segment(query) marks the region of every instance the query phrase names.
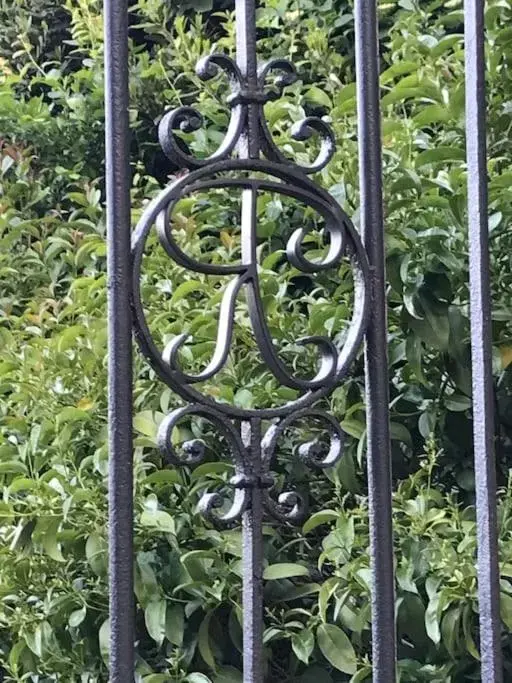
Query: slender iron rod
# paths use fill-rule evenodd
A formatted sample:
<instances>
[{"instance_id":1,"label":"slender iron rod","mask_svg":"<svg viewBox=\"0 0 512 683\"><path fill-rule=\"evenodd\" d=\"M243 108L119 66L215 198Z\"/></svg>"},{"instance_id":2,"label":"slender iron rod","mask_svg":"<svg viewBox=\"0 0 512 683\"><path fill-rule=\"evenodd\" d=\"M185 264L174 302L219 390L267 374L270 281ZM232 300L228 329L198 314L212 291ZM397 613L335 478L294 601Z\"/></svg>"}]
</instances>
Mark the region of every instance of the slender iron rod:
<instances>
[{"instance_id":1,"label":"slender iron rod","mask_svg":"<svg viewBox=\"0 0 512 683\"><path fill-rule=\"evenodd\" d=\"M134 680L133 530L132 403L132 325L130 305L130 191L128 93L128 13L127 0L104 0L105 39L105 104L106 128L107 241L108 301L108 408L109 430L109 581L111 637L110 652L110 683L128 683Z\"/></svg>"},{"instance_id":2,"label":"slender iron rod","mask_svg":"<svg viewBox=\"0 0 512 683\"><path fill-rule=\"evenodd\" d=\"M478 545L478 586L480 630L481 676L482 683L499 683L503 681L499 595L499 579L496 500L496 482L494 440L494 400L492 366L492 336L487 181L485 62L484 37L485 39L484 0L465 0L466 120L467 161L468 167L468 215L473 399L473 419Z\"/></svg>"},{"instance_id":3,"label":"slender iron rod","mask_svg":"<svg viewBox=\"0 0 512 683\"><path fill-rule=\"evenodd\" d=\"M236 60L245 81L245 87L250 91L255 91L257 87L257 61L256 38L256 9L255 0L236 0L235 10L236 20ZM244 158L258 159L260 155L259 122L259 106L255 103L247 105L247 129L239 146L239 157Z\"/></svg>"},{"instance_id":4,"label":"slender iron rod","mask_svg":"<svg viewBox=\"0 0 512 683\"><path fill-rule=\"evenodd\" d=\"M262 497L262 489L258 486L254 486L251 491L251 501L249 509L244 512L242 523L243 581L243 683L263 683L263 581L262 577L263 565L263 546L262 523L263 518ZM242 429L242 437L250 455L252 467L251 474L258 478L261 473L261 421L258 417L244 423Z\"/></svg>"},{"instance_id":5,"label":"slender iron rod","mask_svg":"<svg viewBox=\"0 0 512 683\"><path fill-rule=\"evenodd\" d=\"M263 522L262 493L261 488L257 485L252 488L250 507L243 513L242 526L243 569L243 683L263 683L263 539L262 526ZM257 89L256 15L255 0L236 0L236 59L248 91ZM250 263L255 257L257 216L255 193L251 190L245 190L242 195L242 242L243 258ZM259 124L259 109L257 104L248 104L247 109L247 130L240 143L238 151L240 158L258 159L260 155ZM242 424L242 437L251 459L251 474L257 478L261 474L261 421L257 418Z\"/></svg>"},{"instance_id":6,"label":"slender iron rod","mask_svg":"<svg viewBox=\"0 0 512 683\"><path fill-rule=\"evenodd\" d=\"M370 543L372 578L372 621L373 683L394 683L396 674L396 654L394 610L394 581L392 513L391 457L390 452L386 293L380 121L378 29L376 0L355 0L356 61L360 182L360 215L362 236L369 260L372 276L372 303L365 347L367 423L367 453L370 521Z\"/></svg>"}]
</instances>

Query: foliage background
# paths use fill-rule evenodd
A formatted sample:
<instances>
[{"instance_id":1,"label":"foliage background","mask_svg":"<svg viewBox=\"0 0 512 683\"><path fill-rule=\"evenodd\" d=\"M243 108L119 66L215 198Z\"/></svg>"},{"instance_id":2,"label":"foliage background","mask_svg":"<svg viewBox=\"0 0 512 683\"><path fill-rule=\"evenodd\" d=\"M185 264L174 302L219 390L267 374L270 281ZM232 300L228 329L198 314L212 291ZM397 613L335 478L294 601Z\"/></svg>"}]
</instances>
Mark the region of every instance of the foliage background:
<instances>
[{"instance_id":1,"label":"foliage background","mask_svg":"<svg viewBox=\"0 0 512 683\"><path fill-rule=\"evenodd\" d=\"M107 681L108 647L106 568L106 384L103 63L101 8L97 0L1 0L0 5L0 339L0 477L2 481L0 567L0 661L5 681ZM393 445L400 680L454 683L479 679L476 598L468 319L462 10L460 1L381 1L382 91ZM139 358L136 369L136 564L138 682L234 683L240 680L240 536L237 530L220 533L205 526L195 507L200 493L210 485L223 486L230 473L229 462L207 463L192 471L163 470L155 444L156 425L176 401ZM360 358L330 404L348 434L344 460L328 478L309 479L315 511L301 530L266 526L266 681L369 682L370 624L363 370ZM234 51L232 2L141 0L130 5L130 65L134 222L145 204L175 171L157 148L156 124L167 107L198 101L210 124L207 132L186 141L200 154L215 146L226 119L223 81L203 85L193 76L196 59L212 50ZM351 4L342 0L266 0L258 14L260 54L293 57L303 78L266 110L277 139L289 153L305 159L306 151L287 137L290 123L308 113L329 114L340 144L335 159L319 178L358 224L357 147ZM512 676L512 566L510 462L512 429L509 364L511 359L511 216L512 6L509 0L487 2L490 225L492 232L497 466L500 486L500 533L503 642L508 677ZM281 249L302 213L270 196L259 208L263 291L269 325L291 359L299 332L342 334L351 303L349 269L313 281L268 255ZM170 265L155 248L145 270L144 289L153 324L169 333L192 328L196 343L190 346L187 362L198 368L209 356L222 282L201 280ZM180 207L181 234L191 250L223 260L237 255L238 239L230 201L220 196ZM213 391L244 406L287 398L254 369L255 353L234 359ZM301 489L306 475L293 461L294 435L288 435L277 470ZM220 447L206 424L196 423L179 431L205 438L213 454ZM238 314L240 343L247 339L242 304Z\"/></svg>"}]
</instances>

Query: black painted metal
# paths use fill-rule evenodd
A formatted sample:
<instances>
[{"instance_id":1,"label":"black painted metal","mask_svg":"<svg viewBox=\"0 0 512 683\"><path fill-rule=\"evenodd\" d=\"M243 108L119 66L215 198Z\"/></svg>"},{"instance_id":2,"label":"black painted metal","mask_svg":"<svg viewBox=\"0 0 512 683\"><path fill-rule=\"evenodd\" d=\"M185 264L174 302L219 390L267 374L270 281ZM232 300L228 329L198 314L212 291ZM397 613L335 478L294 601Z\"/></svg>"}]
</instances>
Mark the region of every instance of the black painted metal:
<instances>
[{"instance_id":1,"label":"black painted metal","mask_svg":"<svg viewBox=\"0 0 512 683\"><path fill-rule=\"evenodd\" d=\"M335 149L334 133L324 121L311 116L293 127L292 137L305 141L318 134L321 148L312 164L300 166L278 150L265 120L263 103L280 96L284 87L297 79L294 65L280 58L258 66L256 48L256 0L236 0L237 61L219 53L200 60L196 73L206 81L222 70L231 82L229 123L223 143L208 159L197 159L177 144L177 131L193 132L205 124L200 112L187 105L166 113L159 126L159 140L166 155L188 172L162 191L144 212L133 235L130 252L127 0L105 0L109 318L110 531L111 681L115 683L134 681L131 386L131 325L141 349L160 378L185 400L185 406L170 413L159 426L158 442L164 458L171 465L197 466L205 457L205 444L196 439L175 448L170 435L181 420L197 415L212 424L223 437L234 464L231 502L215 491L204 494L199 509L218 528L241 522L243 531L244 683L260 683L264 680L262 572L263 564L262 522L265 514L283 523L299 523L306 514L306 502L295 490L275 494L272 466L283 433L307 420L323 428L330 440L327 450L315 441L301 445L299 455L310 467L329 468L342 456L344 434L336 418L314 405L341 383L365 337L368 462L372 578L373 683L394 683L396 676L395 609L393 558L385 268L380 125L377 0L355 0L356 55L362 239L334 199L307 176L326 167ZM494 469L491 334L486 174L484 37L483 0L465 0L469 208L475 453L479 553L478 558L482 669L482 681L502 683L500 645L499 586L496 523L496 486ZM339 349L329 338L314 336L297 341L317 348L319 360L315 378L298 377L280 358L267 326L259 288L256 246L256 200L260 192L280 193L312 207L324 220L331 246L323 260L310 261L304 249L306 230L298 229L289 239L286 254L290 265L310 274L338 266L342 257L350 260L354 277L354 312L343 346ZM170 259L192 272L231 277L221 303L215 351L208 366L195 376L180 366L179 352L189 337L182 333L160 350L150 332L142 300L141 271L148 236L153 229ZM177 203L186 195L221 188L239 190L242 198L242 255L239 263L215 266L187 256L173 235L173 216ZM236 299L244 290L254 336L264 362L280 384L298 390L299 398L285 405L246 409L214 400L201 392L201 383L214 378L227 362L232 342Z\"/></svg>"},{"instance_id":2,"label":"black painted metal","mask_svg":"<svg viewBox=\"0 0 512 683\"><path fill-rule=\"evenodd\" d=\"M199 505L205 515L216 527L242 521L243 539L244 683L260 683L264 677L262 654L263 618L262 589L263 550L262 525L264 513L282 522L300 522L305 516L306 502L295 490L273 495L272 464L282 432L307 419L322 427L331 436L327 450L315 442L304 444L298 452L304 462L320 469L334 465L342 454L343 432L335 418L312 405L330 393L345 376L363 340L368 314L370 274L365 251L351 222L330 195L306 176L325 167L334 152L334 136L327 123L311 116L292 129L294 139L307 140L317 133L321 140L319 154L310 166L299 166L276 147L264 118L263 103L279 94L297 78L294 66L285 60L274 60L258 67L256 52L255 0L236 0L237 46L236 62L224 55L215 54L201 60L196 71L204 80L213 77L220 68L230 77L232 92L229 98L231 117L224 141L209 159L196 159L179 148L175 136L177 130L194 131L204 124L201 114L187 105L164 115L158 134L165 153L190 172L162 191L143 213L132 239L132 300L135 332L139 345L161 379L189 403L163 419L159 431L159 445L168 463L194 465L205 457L204 445L197 440L184 444L180 452L172 445L171 433L180 420L193 414L207 419L223 435L234 462L233 499L226 512L222 495L207 492ZM297 377L281 360L267 326L258 282L256 229L257 225L256 200L260 192L276 192L310 205L322 216L331 242L324 260L311 261L304 252L305 229L295 230L287 245L287 260L300 271L312 273L338 266L342 258L348 257L353 267L355 299L352 321L342 349L328 338L316 336L298 340L299 344L316 346L319 356L318 374L311 379ZM198 273L233 276L224 292L219 317L216 347L209 365L196 376L179 367L179 350L187 340L187 334L177 335L163 350L156 347L146 320L140 283L143 256L150 231L155 228L160 242L170 258L183 267ZM218 188L239 188L242 199L241 222L242 250L240 263L219 266L193 260L180 248L173 235L173 213L178 200L193 193ZM282 406L244 410L203 395L196 385L213 378L224 367L231 347L236 299L244 289L254 336L266 366L281 384L300 391L299 399ZM262 419L270 419L274 423L262 434ZM274 84L267 83L274 74Z\"/></svg>"},{"instance_id":3,"label":"black painted metal","mask_svg":"<svg viewBox=\"0 0 512 683\"><path fill-rule=\"evenodd\" d=\"M362 235L372 274L372 305L365 347L367 426L367 450L370 526L370 544L372 579L372 630L373 670L372 679L374 683L390 683L395 680L396 661L394 572L393 561L391 463L389 421L389 384L387 350L387 318L382 187L382 175L379 88L379 60L376 0L356 0L354 7L356 38L356 63L360 181L360 210Z\"/></svg>"},{"instance_id":4,"label":"black painted metal","mask_svg":"<svg viewBox=\"0 0 512 683\"><path fill-rule=\"evenodd\" d=\"M128 9L126 0L105 0L104 10L105 32L106 153L107 202L108 342L109 463L109 584L111 633L110 672L112 683L128 683L134 679L133 519L132 420L132 320L130 304L131 263L130 254L130 240L131 236L128 95Z\"/></svg>"},{"instance_id":5,"label":"black painted metal","mask_svg":"<svg viewBox=\"0 0 512 683\"><path fill-rule=\"evenodd\" d=\"M501 648L501 628L499 598L500 593L497 533L495 454L494 447L494 400L492 362L492 335L487 184L485 57L484 44L485 29L484 16L484 0L465 0L466 109L468 184L468 203L470 282L471 330L473 384L473 412L478 541L478 583L480 630L481 678L484 683L501 683L503 676Z\"/></svg>"},{"instance_id":6,"label":"black painted metal","mask_svg":"<svg viewBox=\"0 0 512 683\"><path fill-rule=\"evenodd\" d=\"M242 556L244 572L243 591L243 653L244 683L257 683L263 680L263 582L262 577L264 556L262 528L263 518L263 489L260 485L250 488L250 500L243 515L242 530ZM262 434L260 418L253 418L249 421L242 423L242 437L251 457L248 473L256 481L262 481L261 465L262 461Z\"/></svg>"}]
</instances>

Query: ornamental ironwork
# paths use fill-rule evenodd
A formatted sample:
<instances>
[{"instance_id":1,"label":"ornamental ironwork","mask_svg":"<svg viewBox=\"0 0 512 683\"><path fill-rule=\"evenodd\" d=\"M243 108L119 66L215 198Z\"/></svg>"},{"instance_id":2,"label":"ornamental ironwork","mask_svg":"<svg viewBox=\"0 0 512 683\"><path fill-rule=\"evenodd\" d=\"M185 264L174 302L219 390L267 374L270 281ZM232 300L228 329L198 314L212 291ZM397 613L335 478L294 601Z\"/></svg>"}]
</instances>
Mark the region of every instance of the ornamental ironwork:
<instances>
[{"instance_id":1,"label":"ornamental ironwork","mask_svg":"<svg viewBox=\"0 0 512 683\"><path fill-rule=\"evenodd\" d=\"M133 552L132 327L142 350L160 378L185 401L183 406L164 417L157 440L168 464L194 466L206 458L204 441L195 438L176 448L171 435L180 420L202 417L217 430L234 464L230 500L224 500L224 490L205 494L199 508L214 525L221 527L242 522L243 552L243 637L244 683L261 683L264 678L263 645L263 556L262 527L265 514L284 524L304 519L306 502L296 490L277 491L275 460L285 431L310 421L324 437L301 444L297 454L306 465L322 469L333 466L343 454L343 432L337 418L323 408L325 400L345 377L365 335L366 448L371 573L372 682L393 683L396 679L396 610L394 578L385 265L379 86L379 30L376 0L354 0L361 240L351 221L330 195L309 177L325 168L335 152L335 138L328 123L309 116L291 129L292 138L305 142L316 140L317 155L310 164L299 164L278 148L265 118L265 103L278 98L298 77L293 63L276 58L258 67L256 45L256 0L235 0L237 42L236 59L216 53L200 60L196 73L205 81L223 72L230 82L229 121L223 142L209 158L196 158L183 146L180 136L200 130L205 122L200 112L186 105L164 114L159 129L160 145L176 167L184 171L152 201L141 217L130 246L130 170L129 143L128 0L105 0L105 67L109 369L109 583L111 635L109 666L111 683L135 681L135 643ZM478 579L482 681L502 682L503 676L493 416L492 329L490 289L485 105L485 17L483 0L465 0L466 74L466 117L469 202L468 206L476 498L478 538ZM302 338L294 343L317 350L317 371L312 378L305 378L283 361L284 348L277 348L266 319L257 254L257 198L262 193L277 194L310 207L320 216L329 245L323 258L308 256L308 227L295 230L287 241L286 258L300 273L315 274L349 263L353 274L353 315L343 341L321 336ZM222 295L214 352L205 370L193 375L180 364L188 336L180 333L160 349L146 318L141 289L143 256L150 258L148 239L152 231L173 263L195 273L229 278ZM175 237L175 213L181 199L220 190L241 195L241 258L235 263L219 265L193 258ZM201 390L202 383L213 383L227 364L234 339L236 302L244 291L252 332L263 362L278 384L295 393L290 403L248 409L222 402Z\"/></svg>"},{"instance_id":2,"label":"ornamental ironwork","mask_svg":"<svg viewBox=\"0 0 512 683\"><path fill-rule=\"evenodd\" d=\"M167 416L160 425L158 442L166 461L174 465L197 465L205 458L204 444L197 440L185 443L180 453L171 443L172 430L182 418L193 414L205 418L219 429L231 451L236 474L231 481L235 494L233 505L226 514L218 515L214 511L223 505L222 497L214 493L206 493L200 506L206 516L217 525L230 524L240 519L251 504L249 491L256 487L264 490L263 501L266 512L283 521L297 522L304 518L305 502L297 492L283 493L274 502L270 493L273 483L271 467L279 436L292 425L308 418L323 425L330 434L330 444L326 453L317 441L298 448L302 460L311 466L322 468L333 466L342 454L343 431L333 416L314 407L315 403L333 391L345 376L360 347L366 325L369 291L368 262L359 237L350 219L329 193L307 177L325 168L335 151L334 133L328 123L317 117L307 117L292 128L292 138L304 141L320 135L320 151L311 165L300 165L283 154L274 142L265 119L264 104L281 96L284 88L298 78L295 67L285 59L273 59L257 68L254 39L238 40L237 62L223 54L212 54L200 60L196 73L204 80L212 79L222 69L230 78L230 120L223 142L211 156L202 159L182 150L177 133L195 131L205 124L201 113L190 106L182 106L167 113L159 124L160 145L173 163L189 172L161 191L143 213L132 239L132 289L135 332L141 349L161 379L189 404ZM298 339L297 344L315 346L319 357L316 375L310 379L296 376L280 358L267 325L260 291L257 258L257 198L259 192L270 192L295 199L312 208L322 217L329 242L327 253L322 259L309 260L304 245L308 228L297 228L287 242L286 254L289 264L304 273L313 273L338 267L343 258L348 258L353 270L354 300L352 316L343 345L339 349L329 337L313 336ZM186 270L207 275L232 276L222 296L214 354L206 368L198 374L190 374L180 366L179 353L188 338L187 334L176 335L162 350L158 348L147 323L141 292L141 270L147 239L153 229L168 257ZM197 384L214 378L227 362L233 336L235 303L244 289L253 333L260 353L266 365L280 384L300 392L298 399L281 406L258 409L244 409L225 402L218 402L197 390ZM173 216L180 200L195 193L220 189L241 189L241 258L239 263L218 265L195 260L181 248L173 232ZM263 437L256 452L242 442L239 422L245 422L260 431L263 418L274 422ZM254 22L254 2L239 3L244 10L237 9L238 28L244 35L241 14Z\"/></svg>"},{"instance_id":3,"label":"ornamental ironwork","mask_svg":"<svg viewBox=\"0 0 512 683\"><path fill-rule=\"evenodd\" d=\"M340 385L357 353L365 332L369 302L369 265L359 235L334 198L308 176L324 169L335 152L335 135L327 122L311 115L292 127L291 134L295 140L306 141L319 136L318 153L314 161L304 166L287 157L275 144L265 118L264 103L282 96L284 88L299 78L293 64L284 59L274 59L258 66L256 52L255 0L236 1L237 47L236 61L221 53L203 57L197 67L197 75L206 82L222 70L229 78L231 91L227 99L231 114L224 139L216 151L207 158L196 158L180 145L179 134L197 131L205 124L202 114L191 106L182 106L164 115L159 126L159 141L165 153L177 167L188 171L162 190L145 210L134 233L132 243L132 303L135 334L141 349L162 381L186 401L186 405L171 412L159 426L158 443L167 464L193 466L205 460L205 443L197 438L175 448L171 434L182 418L203 417L219 431L234 463L234 476L230 479L233 495L229 505L220 492L205 492L198 507L217 528L243 521L243 541L244 681L254 683L263 679L262 648L263 623L262 588L263 555L262 546L262 523L265 514L281 522L299 523L306 514L306 499L294 489L276 493L272 466L283 432L307 420L323 430L329 444L319 439L302 444L297 450L302 462L313 468L333 467L343 454L343 432L336 417L315 405ZM283 362L272 338L266 319L260 288L257 255L257 201L259 193L267 192L293 199L315 210L322 220L328 243L323 258L309 259L305 242L309 228L297 228L287 241L286 256L288 263L302 273L312 274L339 267L344 258L351 264L354 291L352 317L343 342L339 347L329 337L313 336L298 339L296 344L315 347L318 358L316 374L311 378L300 377ZM228 276L230 280L222 295L214 353L206 368L197 374L188 373L180 364L180 353L189 335L179 334L160 349L151 333L144 309L141 288L142 262L152 230L169 258L186 270L205 275ZM197 387L203 382L212 381L227 363L233 339L235 304L244 289L252 332L263 361L279 384L297 391L297 399L280 406L250 409L215 400ZM241 261L219 265L191 258L176 240L173 222L178 204L183 198L218 189L241 192ZM271 425L262 433L264 420Z\"/></svg>"}]
</instances>

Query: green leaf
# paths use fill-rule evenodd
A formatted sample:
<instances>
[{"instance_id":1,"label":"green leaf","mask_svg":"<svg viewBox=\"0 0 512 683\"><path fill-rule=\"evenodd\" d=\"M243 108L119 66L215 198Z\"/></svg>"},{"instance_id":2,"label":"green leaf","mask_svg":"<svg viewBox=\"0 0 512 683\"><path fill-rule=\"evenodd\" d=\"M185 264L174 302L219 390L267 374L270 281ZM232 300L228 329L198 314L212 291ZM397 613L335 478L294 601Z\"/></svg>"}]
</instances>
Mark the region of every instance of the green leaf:
<instances>
[{"instance_id":1,"label":"green leaf","mask_svg":"<svg viewBox=\"0 0 512 683\"><path fill-rule=\"evenodd\" d=\"M57 416L57 423L60 427L62 424L69 423L79 422L89 420L91 416L89 412L73 407L65 407Z\"/></svg>"},{"instance_id":2,"label":"green leaf","mask_svg":"<svg viewBox=\"0 0 512 683\"><path fill-rule=\"evenodd\" d=\"M107 661L110 653L110 636L111 634L110 619L106 619L101 626L98 633L99 648L103 659Z\"/></svg>"},{"instance_id":3,"label":"green leaf","mask_svg":"<svg viewBox=\"0 0 512 683\"><path fill-rule=\"evenodd\" d=\"M471 655L478 661L480 660L480 656L472 635L472 621L476 618L470 604L464 606L463 615L463 630L466 648Z\"/></svg>"},{"instance_id":4,"label":"green leaf","mask_svg":"<svg viewBox=\"0 0 512 683\"><path fill-rule=\"evenodd\" d=\"M402 442L412 447L412 437L410 431L403 424L395 422L390 422L390 429L391 439Z\"/></svg>"},{"instance_id":5,"label":"green leaf","mask_svg":"<svg viewBox=\"0 0 512 683\"><path fill-rule=\"evenodd\" d=\"M332 106L332 102L329 96L322 90L316 86L312 86L307 92L305 96L306 100L308 100L325 107L331 110Z\"/></svg>"},{"instance_id":6,"label":"green leaf","mask_svg":"<svg viewBox=\"0 0 512 683\"><path fill-rule=\"evenodd\" d=\"M84 620L86 616L87 610L85 606L80 609L72 612L69 617L68 622L70 627L77 628Z\"/></svg>"},{"instance_id":7,"label":"green leaf","mask_svg":"<svg viewBox=\"0 0 512 683\"><path fill-rule=\"evenodd\" d=\"M143 479L143 483L146 485L172 485L177 483L181 483L181 478L179 472L176 470L165 469L153 472Z\"/></svg>"},{"instance_id":8,"label":"green leaf","mask_svg":"<svg viewBox=\"0 0 512 683\"><path fill-rule=\"evenodd\" d=\"M489 216L489 224L488 222L489 228L489 232L491 232L497 228L500 224L502 222L503 214L500 212L496 212Z\"/></svg>"},{"instance_id":9,"label":"green leaf","mask_svg":"<svg viewBox=\"0 0 512 683\"><path fill-rule=\"evenodd\" d=\"M315 640L313 632L306 628L298 633L294 633L291 638L292 648L295 654L300 661L306 664L308 664L314 648Z\"/></svg>"},{"instance_id":10,"label":"green leaf","mask_svg":"<svg viewBox=\"0 0 512 683\"><path fill-rule=\"evenodd\" d=\"M53 651L54 655L58 653L59 647L52 627L48 621L44 620L38 624L34 632L25 634L25 639L29 648L34 654L40 658Z\"/></svg>"},{"instance_id":11,"label":"green leaf","mask_svg":"<svg viewBox=\"0 0 512 683\"><path fill-rule=\"evenodd\" d=\"M27 467L22 462L18 461L5 461L0 463L0 474L24 474L28 473Z\"/></svg>"},{"instance_id":12,"label":"green leaf","mask_svg":"<svg viewBox=\"0 0 512 683\"><path fill-rule=\"evenodd\" d=\"M461 616L461 607L457 607L447 611L442 620L441 626L442 642L445 646L451 656L456 659L458 651L459 631L459 623Z\"/></svg>"},{"instance_id":13,"label":"green leaf","mask_svg":"<svg viewBox=\"0 0 512 683\"><path fill-rule=\"evenodd\" d=\"M24 491L34 490L38 485L38 481L24 477L18 477L13 480L9 486L9 493L14 494Z\"/></svg>"},{"instance_id":14,"label":"green leaf","mask_svg":"<svg viewBox=\"0 0 512 683\"><path fill-rule=\"evenodd\" d=\"M362 437L364 433L366 428L364 422L359 420L349 418L342 421L341 424L343 431L358 440Z\"/></svg>"},{"instance_id":15,"label":"green leaf","mask_svg":"<svg viewBox=\"0 0 512 683\"><path fill-rule=\"evenodd\" d=\"M416 158L415 164L417 168L428 165L447 162L446 161L465 161L465 151L459 147L439 146L432 149L426 150L420 153Z\"/></svg>"},{"instance_id":16,"label":"green leaf","mask_svg":"<svg viewBox=\"0 0 512 683\"><path fill-rule=\"evenodd\" d=\"M173 644L180 648L183 644L184 632L185 628L184 611L182 606L178 604L171 604L167 609L165 630L167 639Z\"/></svg>"},{"instance_id":17,"label":"green leaf","mask_svg":"<svg viewBox=\"0 0 512 683\"><path fill-rule=\"evenodd\" d=\"M207 462L195 468L191 475L190 474L191 481L196 481L208 475L220 475L233 472L233 468L232 464L224 462Z\"/></svg>"},{"instance_id":18,"label":"green leaf","mask_svg":"<svg viewBox=\"0 0 512 683\"><path fill-rule=\"evenodd\" d=\"M467 410L471 408L471 400L469 397L459 394L455 393L445 399L445 405L447 409L453 412L461 412Z\"/></svg>"},{"instance_id":19,"label":"green leaf","mask_svg":"<svg viewBox=\"0 0 512 683\"><path fill-rule=\"evenodd\" d=\"M367 681L371 680L371 676L372 670L370 666L364 666L351 678L349 683L363 683Z\"/></svg>"},{"instance_id":20,"label":"green leaf","mask_svg":"<svg viewBox=\"0 0 512 683\"><path fill-rule=\"evenodd\" d=\"M253 407L254 403L254 399L253 395L249 390L245 389L241 389L236 392L234 398L234 402L237 407L245 409L249 409Z\"/></svg>"},{"instance_id":21,"label":"green leaf","mask_svg":"<svg viewBox=\"0 0 512 683\"><path fill-rule=\"evenodd\" d=\"M10 648L8 661L13 673L17 675L19 670L19 663L23 653L27 647L25 639L20 639Z\"/></svg>"},{"instance_id":22,"label":"green leaf","mask_svg":"<svg viewBox=\"0 0 512 683\"><path fill-rule=\"evenodd\" d=\"M230 666L220 668L217 673L214 679L214 683L242 683L242 675L240 671Z\"/></svg>"},{"instance_id":23,"label":"green leaf","mask_svg":"<svg viewBox=\"0 0 512 683\"><path fill-rule=\"evenodd\" d=\"M439 104L433 104L420 110L420 112L414 116L413 121L419 128L435 123L447 121L450 119L450 112L443 106Z\"/></svg>"},{"instance_id":24,"label":"green leaf","mask_svg":"<svg viewBox=\"0 0 512 683\"><path fill-rule=\"evenodd\" d=\"M323 510L313 514L303 525L302 533L306 534L310 532L316 528L321 525L335 520L339 518L339 513L333 510Z\"/></svg>"},{"instance_id":25,"label":"green leaf","mask_svg":"<svg viewBox=\"0 0 512 683\"><path fill-rule=\"evenodd\" d=\"M40 543L48 556L58 562L63 562L66 560L63 556L57 539L57 535L62 521L62 517L40 517L33 532L33 538L36 543Z\"/></svg>"},{"instance_id":26,"label":"green leaf","mask_svg":"<svg viewBox=\"0 0 512 683\"><path fill-rule=\"evenodd\" d=\"M85 551L88 562L95 574L102 576L106 574L107 568L107 545L105 539L95 532L89 535L86 544Z\"/></svg>"},{"instance_id":27,"label":"green leaf","mask_svg":"<svg viewBox=\"0 0 512 683\"><path fill-rule=\"evenodd\" d=\"M402 193L409 190L413 190L418 193L421 193L422 186L421 184L421 180L415 172L409 169L402 169L402 176L396 180L391 187L391 194Z\"/></svg>"},{"instance_id":28,"label":"green leaf","mask_svg":"<svg viewBox=\"0 0 512 683\"><path fill-rule=\"evenodd\" d=\"M295 600L318 593L320 590L320 584L312 583L306 583L308 584L296 585L291 585L278 595L280 595L280 599L284 602Z\"/></svg>"},{"instance_id":29,"label":"green leaf","mask_svg":"<svg viewBox=\"0 0 512 683\"><path fill-rule=\"evenodd\" d=\"M425 309L425 318L420 320L411 316L409 319L409 324L412 330L430 347L444 351L448 349L450 336L450 327L447 312L441 308L431 307L422 300L422 304Z\"/></svg>"},{"instance_id":30,"label":"green leaf","mask_svg":"<svg viewBox=\"0 0 512 683\"><path fill-rule=\"evenodd\" d=\"M192 292L200 291L204 291L206 289L206 285L200 281L192 280L187 280L178 286L171 297L170 304L172 306Z\"/></svg>"},{"instance_id":31,"label":"green leaf","mask_svg":"<svg viewBox=\"0 0 512 683\"><path fill-rule=\"evenodd\" d=\"M408 11L415 12L417 9L415 2L412 0L399 0L398 3L399 6Z\"/></svg>"},{"instance_id":32,"label":"green leaf","mask_svg":"<svg viewBox=\"0 0 512 683\"><path fill-rule=\"evenodd\" d=\"M454 47L460 47L463 40L462 34L456 34L452 35L447 35L440 39L437 45L431 49L431 54L433 57L437 57Z\"/></svg>"},{"instance_id":33,"label":"green leaf","mask_svg":"<svg viewBox=\"0 0 512 683\"><path fill-rule=\"evenodd\" d=\"M156 642L158 646L162 645L165 636L166 628L166 619L167 605L164 599L151 601L147 606L144 613L145 615L145 622L148 633L152 639Z\"/></svg>"},{"instance_id":34,"label":"green leaf","mask_svg":"<svg viewBox=\"0 0 512 683\"><path fill-rule=\"evenodd\" d=\"M326 616L329 603L331 597L338 586L340 580L336 577L332 577L323 582L321 587L318 600L320 616L323 621L326 621Z\"/></svg>"},{"instance_id":35,"label":"green leaf","mask_svg":"<svg viewBox=\"0 0 512 683\"><path fill-rule=\"evenodd\" d=\"M211 679L204 674L195 672L190 674L184 679L187 683L212 683Z\"/></svg>"},{"instance_id":36,"label":"green leaf","mask_svg":"<svg viewBox=\"0 0 512 683\"><path fill-rule=\"evenodd\" d=\"M501 618L504 623L511 632L512 630L512 597L506 593L502 591L500 594L500 610Z\"/></svg>"},{"instance_id":37,"label":"green leaf","mask_svg":"<svg viewBox=\"0 0 512 683\"><path fill-rule=\"evenodd\" d=\"M134 415L133 423L134 429L139 433L154 439L156 438L158 428L153 415L152 411L143 411Z\"/></svg>"},{"instance_id":38,"label":"green leaf","mask_svg":"<svg viewBox=\"0 0 512 683\"><path fill-rule=\"evenodd\" d=\"M330 624L322 624L318 627L316 635L318 644L321 651L324 656L330 664L341 672L352 675L357 671L357 658L353 647L347 635L337 626Z\"/></svg>"},{"instance_id":39,"label":"green leaf","mask_svg":"<svg viewBox=\"0 0 512 683\"><path fill-rule=\"evenodd\" d=\"M438 611L439 605L439 594L435 594L429 601L425 614L425 625L428 636L435 644L439 644L441 639L440 622Z\"/></svg>"},{"instance_id":40,"label":"green leaf","mask_svg":"<svg viewBox=\"0 0 512 683\"><path fill-rule=\"evenodd\" d=\"M209 635L210 622L213 615L213 611L207 614L202 621L198 633L198 648L202 658L209 667L214 670L216 669L215 661L210 644L210 633Z\"/></svg>"},{"instance_id":41,"label":"green leaf","mask_svg":"<svg viewBox=\"0 0 512 683\"><path fill-rule=\"evenodd\" d=\"M165 533L176 534L176 529L174 520L167 512L159 510L144 510L141 515L140 519L140 523L142 527L155 529Z\"/></svg>"},{"instance_id":42,"label":"green leaf","mask_svg":"<svg viewBox=\"0 0 512 683\"><path fill-rule=\"evenodd\" d=\"M280 628L273 627L265 629L263 637L263 644L266 644L274 640L280 640L284 638L285 632Z\"/></svg>"},{"instance_id":43,"label":"green leaf","mask_svg":"<svg viewBox=\"0 0 512 683\"><path fill-rule=\"evenodd\" d=\"M402 75L417 71L419 69L419 65L417 62L401 60L396 62L390 67L382 72L380 79L381 84L384 85L395 79L398 76L402 76Z\"/></svg>"},{"instance_id":44,"label":"green leaf","mask_svg":"<svg viewBox=\"0 0 512 683\"><path fill-rule=\"evenodd\" d=\"M263 579L268 580L276 580L294 577L305 576L309 575L308 569L302 565L289 563L281 563L268 566L263 573Z\"/></svg>"}]
</instances>

